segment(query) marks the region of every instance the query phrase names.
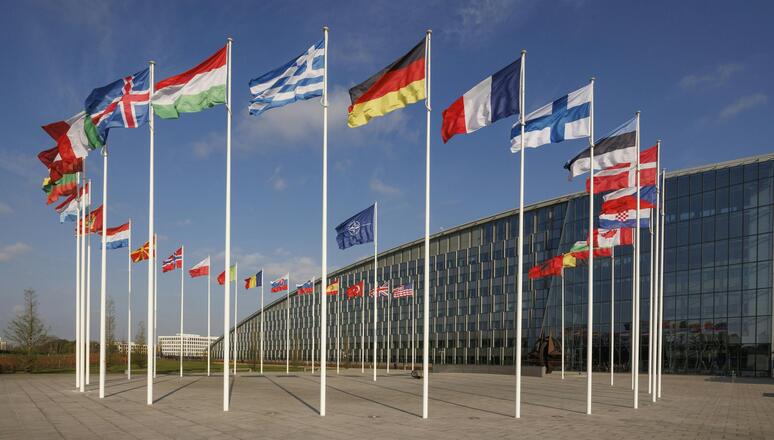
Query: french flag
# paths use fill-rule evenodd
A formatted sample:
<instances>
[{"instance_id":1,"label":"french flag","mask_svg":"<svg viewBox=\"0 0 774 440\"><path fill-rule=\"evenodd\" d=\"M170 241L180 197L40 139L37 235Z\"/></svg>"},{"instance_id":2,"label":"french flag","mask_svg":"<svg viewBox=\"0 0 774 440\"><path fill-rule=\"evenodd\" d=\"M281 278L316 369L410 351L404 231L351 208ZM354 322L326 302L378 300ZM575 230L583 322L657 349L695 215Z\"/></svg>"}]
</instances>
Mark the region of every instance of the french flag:
<instances>
[{"instance_id":1,"label":"french flag","mask_svg":"<svg viewBox=\"0 0 774 440\"><path fill-rule=\"evenodd\" d=\"M490 125L500 119L516 114L520 112L519 104L521 72L521 59L519 59L479 83L451 104L443 113L443 121L441 131L443 142L446 143L453 135L471 133L483 127Z\"/></svg>"},{"instance_id":2,"label":"french flag","mask_svg":"<svg viewBox=\"0 0 774 440\"><path fill-rule=\"evenodd\" d=\"M128 247L129 240L130 234L130 223L126 223L120 226L112 228L108 228L106 231L106 236L105 240L107 249L116 249L126 247Z\"/></svg>"}]
</instances>

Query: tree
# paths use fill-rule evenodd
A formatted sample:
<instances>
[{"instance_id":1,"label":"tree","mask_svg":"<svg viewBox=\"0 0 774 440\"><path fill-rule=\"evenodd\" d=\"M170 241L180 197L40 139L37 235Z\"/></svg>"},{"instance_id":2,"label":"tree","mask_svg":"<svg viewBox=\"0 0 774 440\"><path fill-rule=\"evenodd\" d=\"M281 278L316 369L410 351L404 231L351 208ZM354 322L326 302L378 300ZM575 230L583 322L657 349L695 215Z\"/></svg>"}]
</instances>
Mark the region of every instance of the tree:
<instances>
[{"instance_id":1,"label":"tree","mask_svg":"<svg viewBox=\"0 0 774 440\"><path fill-rule=\"evenodd\" d=\"M105 331L106 353L106 362L108 365L112 363L111 358L116 350L116 314L114 302L112 298L108 296L106 304Z\"/></svg>"},{"instance_id":2,"label":"tree","mask_svg":"<svg viewBox=\"0 0 774 440\"><path fill-rule=\"evenodd\" d=\"M24 367L25 371L31 371L35 365L36 355L41 345L47 341L47 336L48 328L40 317L38 308L39 306L35 291L29 288L24 290L24 305L22 310L11 320L5 332L6 336L24 355Z\"/></svg>"},{"instance_id":3,"label":"tree","mask_svg":"<svg viewBox=\"0 0 774 440\"><path fill-rule=\"evenodd\" d=\"M133 352L134 356L132 358L137 365L141 368L145 368L146 364L147 364L146 353L143 353L141 347L146 344L146 333L144 321L139 321L134 342L135 346L134 345Z\"/></svg>"}]
</instances>

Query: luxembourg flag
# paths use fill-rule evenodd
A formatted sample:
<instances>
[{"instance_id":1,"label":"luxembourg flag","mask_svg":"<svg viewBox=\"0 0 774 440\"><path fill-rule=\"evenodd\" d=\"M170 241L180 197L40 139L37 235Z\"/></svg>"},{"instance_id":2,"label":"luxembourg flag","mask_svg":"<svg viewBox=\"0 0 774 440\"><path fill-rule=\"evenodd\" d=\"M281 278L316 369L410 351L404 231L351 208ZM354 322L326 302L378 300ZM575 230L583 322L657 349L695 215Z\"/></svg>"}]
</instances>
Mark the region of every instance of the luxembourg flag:
<instances>
[{"instance_id":1,"label":"luxembourg flag","mask_svg":"<svg viewBox=\"0 0 774 440\"><path fill-rule=\"evenodd\" d=\"M489 125L503 118L519 113L519 106L521 71L521 59L519 59L479 83L451 104L443 113L443 119L441 131L443 142L445 143L456 134L467 134Z\"/></svg>"},{"instance_id":2,"label":"luxembourg flag","mask_svg":"<svg viewBox=\"0 0 774 440\"><path fill-rule=\"evenodd\" d=\"M636 208L615 213L601 214L599 217L599 228L604 229L635 228L637 224L636 221ZM640 209L640 227L645 228L649 227L650 213L651 209Z\"/></svg>"},{"instance_id":3,"label":"luxembourg flag","mask_svg":"<svg viewBox=\"0 0 774 440\"><path fill-rule=\"evenodd\" d=\"M120 226L112 228L108 228L106 231L106 248L111 249L116 249L126 247L128 247L130 234L130 223L126 223Z\"/></svg>"}]
</instances>

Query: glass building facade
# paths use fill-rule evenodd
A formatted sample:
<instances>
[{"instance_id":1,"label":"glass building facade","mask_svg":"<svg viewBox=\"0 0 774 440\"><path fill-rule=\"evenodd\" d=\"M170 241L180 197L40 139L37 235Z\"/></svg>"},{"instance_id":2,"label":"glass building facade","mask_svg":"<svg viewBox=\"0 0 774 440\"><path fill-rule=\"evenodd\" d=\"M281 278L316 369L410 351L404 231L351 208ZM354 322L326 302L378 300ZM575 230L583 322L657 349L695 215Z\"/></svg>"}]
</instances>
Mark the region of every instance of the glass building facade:
<instances>
[{"instance_id":1,"label":"glass building facade","mask_svg":"<svg viewBox=\"0 0 774 440\"><path fill-rule=\"evenodd\" d=\"M670 373L731 374L772 377L773 239L774 155L767 155L668 173L665 186L666 208L664 279L663 371ZM451 364L461 368L513 365L514 351L518 213L517 209L450 229L430 237L430 361L435 365ZM530 267L565 251L588 234L588 195L579 193L525 207L523 322L523 359L526 365L535 361L529 354L546 336L561 340L561 277L529 280L526 274ZM416 362L421 362L423 329L423 240L417 240L379 254L378 279L396 284L414 283L415 297L378 301L377 350L379 362L411 363L413 334ZM631 363L632 291L632 246L615 247L614 258L595 258L592 363L597 371L610 371L611 316L614 312L614 366L617 371L628 371ZM330 279L341 279L341 295L328 297L328 362L335 362L338 354L343 365L359 365L364 351L366 363L371 363L374 337L372 298L346 300L345 288L364 279L367 292L373 281L373 260L369 258L330 273ZM290 295L289 303L283 298L265 307L265 361L285 362L287 309L290 304L290 357L292 362L309 362L314 338L315 359L319 359L319 314L320 282L316 283L314 295ZM565 334L565 360L567 370L586 369L587 266L564 269ZM641 231L641 369L647 370L651 232ZM260 310L238 323L238 352L240 360L253 361L259 356ZM222 338L214 343L214 355L222 357ZM360 343L363 330L366 344Z\"/></svg>"}]
</instances>

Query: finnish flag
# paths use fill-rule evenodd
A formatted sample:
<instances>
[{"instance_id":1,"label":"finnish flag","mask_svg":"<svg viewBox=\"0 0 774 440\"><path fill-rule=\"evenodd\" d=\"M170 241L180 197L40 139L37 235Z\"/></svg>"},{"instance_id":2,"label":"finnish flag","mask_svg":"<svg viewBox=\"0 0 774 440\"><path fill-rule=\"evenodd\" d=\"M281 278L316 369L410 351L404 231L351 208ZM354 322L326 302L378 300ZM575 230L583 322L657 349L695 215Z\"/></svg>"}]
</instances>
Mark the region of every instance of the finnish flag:
<instances>
[{"instance_id":1,"label":"finnish flag","mask_svg":"<svg viewBox=\"0 0 774 440\"><path fill-rule=\"evenodd\" d=\"M586 137L590 136L590 115L593 93L592 84L587 85L556 100L527 115L524 129L525 133L524 146L528 148L534 148L545 144ZM511 152L515 153L520 151L521 145L521 127L517 122L511 129Z\"/></svg>"}]
</instances>

